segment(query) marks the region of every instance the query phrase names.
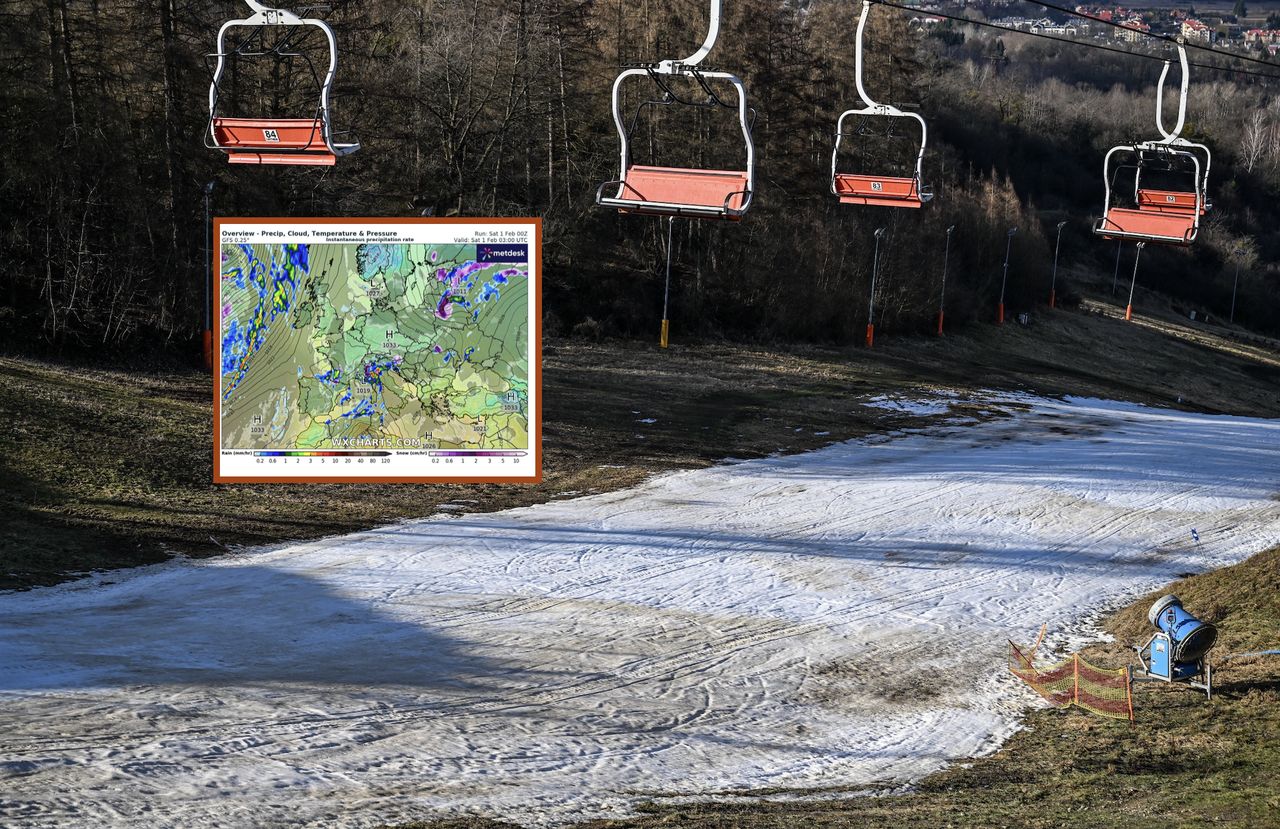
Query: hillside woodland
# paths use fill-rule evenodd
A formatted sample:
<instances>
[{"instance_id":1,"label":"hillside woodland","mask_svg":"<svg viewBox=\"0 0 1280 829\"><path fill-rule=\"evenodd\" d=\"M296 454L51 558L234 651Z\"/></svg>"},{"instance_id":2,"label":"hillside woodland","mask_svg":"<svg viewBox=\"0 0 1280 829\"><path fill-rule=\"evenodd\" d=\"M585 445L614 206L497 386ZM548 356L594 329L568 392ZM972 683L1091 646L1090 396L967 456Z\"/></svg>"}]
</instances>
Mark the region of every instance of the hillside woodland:
<instances>
[{"instance_id":1,"label":"hillside woodland","mask_svg":"<svg viewBox=\"0 0 1280 829\"><path fill-rule=\"evenodd\" d=\"M666 235L661 219L617 215L593 205L598 183L617 177L618 144L608 104L619 64L689 54L706 30L706 0L349 0L321 12L337 32L341 53L333 101L334 120L364 146L331 169L230 167L220 153L207 148L209 61L220 22L248 14L243 3L154 0L125 4L88 0L0 1L0 131L6 151L0 158L0 341L9 351L117 354L165 343L194 359L204 313L205 186L213 181L212 212L224 216L539 215L545 230L544 324L550 335L651 335L661 304ZM672 317L679 330L704 336L845 343L858 340L866 321L874 228L886 227L876 309L882 331L927 330L935 316L946 229L953 224L947 318L955 324L991 317L999 288L1007 228L1015 226L1007 300L1014 311L1046 302L1056 222L1065 220L1063 263L1111 274L1117 247L1090 234L1103 198L1102 157L1112 144L1155 137L1153 115L1160 61L1009 35L952 22L924 30L902 11L877 6L869 30L867 85L873 97L916 106L931 123L926 175L938 197L920 211L843 207L828 193L836 115L855 104L853 38L858 7L846 0L728 0L721 39L708 63L740 74L752 96L759 185L752 211L740 224L682 221L675 224ZM1186 134L1213 147L1212 210L1198 244L1189 250L1147 249L1138 281L1225 317L1237 264L1240 268L1239 323L1279 332L1280 254L1280 80L1195 68ZM644 107L633 122L638 160L728 168L743 165L743 146L732 111L716 107ZM313 39L291 60L237 58L222 94L227 114L311 115L318 99L312 64L327 58ZM889 170L911 161L913 136L860 122L840 165ZM628 112L656 91L641 78L626 90Z\"/></svg>"}]
</instances>

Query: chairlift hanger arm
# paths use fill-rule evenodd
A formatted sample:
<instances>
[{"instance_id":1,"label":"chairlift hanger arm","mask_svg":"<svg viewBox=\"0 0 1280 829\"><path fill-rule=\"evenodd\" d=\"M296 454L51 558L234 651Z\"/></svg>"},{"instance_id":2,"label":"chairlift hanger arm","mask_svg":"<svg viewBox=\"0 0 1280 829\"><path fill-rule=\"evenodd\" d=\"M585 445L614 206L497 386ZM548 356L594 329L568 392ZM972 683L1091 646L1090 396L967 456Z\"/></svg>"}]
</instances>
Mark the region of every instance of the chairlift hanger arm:
<instances>
[{"instance_id":1,"label":"chairlift hanger arm","mask_svg":"<svg viewBox=\"0 0 1280 829\"><path fill-rule=\"evenodd\" d=\"M871 6L871 0L863 0L863 3L856 32L855 49L855 80L856 90L865 107L870 108L876 108L882 106L869 97L865 89L863 81L864 51L864 33Z\"/></svg>"},{"instance_id":2,"label":"chairlift hanger arm","mask_svg":"<svg viewBox=\"0 0 1280 829\"><path fill-rule=\"evenodd\" d=\"M670 75L690 74L697 75L708 70L700 70L699 65L710 53L718 40L722 11L722 0L710 0L709 27L703 42L694 53L682 59L665 59L650 63L627 64L625 68L646 69L655 74Z\"/></svg>"},{"instance_id":3,"label":"chairlift hanger arm","mask_svg":"<svg viewBox=\"0 0 1280 829\"><path fill-rule=\"evenodd\" d=\"M1186 52L1182 38L1178 38L1176 43L1180 65L1181 74L1177 121L1172 131L1167 131L1164 126L1163 119L1164 85L1172 62L1167 59L1163 65L1157 86L1156 121L1157 129L1167 143L1172 142L1178 139L1185 125L1185 121L1189 82L1189 70Z\"/></svg>"},{"instance_id":4,"label":"chairlift hanger arm","mask_svg":"<svg viewBox=\"0 0 1280 829\"><path fill-rule=\"evenodd\" d=\"M684 59L677 61L666 60L659 63L656 71L666 74L672 74L690 70L697 66L712 50L718 38L720 27L722 8L722 0L710 0L709 26L708 31L701 46L693 53Z\"/></svg>"},{"instance_id":5,"label":"chairlift hanger arm","mask_svg":"<svg viewBox=\"0 0 1280 829\"><path fill-rule=\"evenodd\" d=\"M709 28L703 42L695 52L682 59L664 59L656 62L628 64L625 68L645 69L653 74L670 75L689 74L700 75L699 64L710 54L718 38L722 11L722 0L710 0Z\"/></svg>"}]
</instances>

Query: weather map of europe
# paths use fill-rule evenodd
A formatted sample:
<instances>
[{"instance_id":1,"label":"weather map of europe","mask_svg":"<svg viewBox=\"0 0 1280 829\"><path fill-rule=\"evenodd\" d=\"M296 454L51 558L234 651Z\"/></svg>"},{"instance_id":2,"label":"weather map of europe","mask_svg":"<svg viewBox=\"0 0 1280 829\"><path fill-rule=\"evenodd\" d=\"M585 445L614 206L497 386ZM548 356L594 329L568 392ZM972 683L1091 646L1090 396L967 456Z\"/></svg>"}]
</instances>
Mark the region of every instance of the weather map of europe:
<instances>
[{"instance_id":1,"label":"weather map of europe","mask_svg":"<svg viewBox=\"0 0 1280 829\"><path fill-rule=\"evenodd\" d=\"M257 456L319 459L356 456L361 464L404 452L460 455L497 449L521 455L530 447L529 245L281 242L227 243L225 236L219 258L220 380L220 449L256 451Z\"/></svg>"}]
</instances>

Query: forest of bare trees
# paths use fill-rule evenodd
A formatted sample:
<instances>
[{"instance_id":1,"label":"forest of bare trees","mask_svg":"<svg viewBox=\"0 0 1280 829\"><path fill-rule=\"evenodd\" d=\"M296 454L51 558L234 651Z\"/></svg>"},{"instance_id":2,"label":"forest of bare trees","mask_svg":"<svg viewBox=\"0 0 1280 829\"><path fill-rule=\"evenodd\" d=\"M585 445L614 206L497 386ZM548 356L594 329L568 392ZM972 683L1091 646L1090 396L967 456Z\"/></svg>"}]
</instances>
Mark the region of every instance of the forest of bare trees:
<instances>
[{"instance_id":1,"label":"forest of bare trees","mask_svg":"<svg viewBox=\"0 0 1280 829\"><path fill-rule=\"evenodd\" d=\"M10 349L112 352L146 343L193 341L203 321L206 184L215 215L541 215L545 232L545 324L549 333L651 334L660 307L665 236L658 219L616 215L593 205L594 188L617 174L617 141L609 111L609 89L620 63L686 55L705 32L705 0L348 0L325 12L342 47L334 104L335 120L360 138L363 149L329 169L229 167L221 153L205 148L210 53L220 21L247 12L240 2L66 0L0 0L0 93L5 151L0 172L0 342ZM834 117L854 101L852 36L857 8L846 0L727 0L725 25L710 63L739 73L753 96L759 189L752 211L741 224L676 222L673 317L679 327L702 335L852 342L865 326L873 228L887 227L877 301L882 330L924 330L934 316L945 229L954 224L948 318L958 323L990 313L999 283L1006 227L1019 226L1010 272L1010 305L1025 308L1046 299L1053 224L1069 218L1063 259L1107 269L1115 249L1089 234L1089 221L1101 208L1101 158L1108 145L1150 136L1158 63L1055 44L998 41L965 25L919 32L900 11L874 10L867 83L883 99L917 104L932 126L925 172L939 196L922 211L840 207L827 191ZM1234 266L1242 262L1240 319L1275 331L1280 279L1280 97L1273 82L1206 71L1192 86L1189 133L1214 147L1214 213L1194 251L1152 251L1139 279L1223 314ZM663 107L637 122L637 149L666 163L741 164L742 147L729 113ZM312 108L315 86L303 65L237 67L227 100L250 110ZM912 148L882 131L860 136L856 149L882 163L900 162ZM637 82L630 104L652 93Z\"/></svg>"}]
</instances>

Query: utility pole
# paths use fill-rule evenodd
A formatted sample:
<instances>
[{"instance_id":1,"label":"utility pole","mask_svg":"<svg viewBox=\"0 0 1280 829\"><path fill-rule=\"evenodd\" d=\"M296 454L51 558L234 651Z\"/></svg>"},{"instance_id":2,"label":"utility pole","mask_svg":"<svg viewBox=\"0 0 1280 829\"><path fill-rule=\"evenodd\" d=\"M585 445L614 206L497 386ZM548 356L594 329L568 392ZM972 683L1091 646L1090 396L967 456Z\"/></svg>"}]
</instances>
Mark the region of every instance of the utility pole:
<instances>
[{"instance_id":1,"label":"utility pole","mask_svg":"<svg viewBox=\"0 0 1280 829\"><path fill-rule=\"evenodd\" d=\"M1051 282L1051 289L1049 301L1049 306L1051 310L1056 307L1056 278L1058 267L1058 263L1062 230L1068 221L1062 221L1057 224L1057 237L1055 247L1054 261Z\"/></svg>"},{"instance_id":2,"label":"utility pole","mask_svg":"<svg viewBox=\"0 0 1280 829\"><path fill-rule=\"evenodd\" d=\"M940 303L937 324L937 335L942 337L944 329L945 293L945 289L949 258L949 250L952 232L956 229L954 224L946 230L946 243L944 251L944 266L942 272L940 295Z\"/></svg>"},{"instance_id":3,"label":"utility pole","mask_svg":"<svg viewBox=\"0 0 1280 829\"><path fill-rule=\"evenodd\" d=\"M1001 291L997 311L997 324L1002 325L1004 322L1005 298L1009 261L1011 249L1012 239L1019 229L1016 227L1011 227L1007 232L1007 238L1006 255L1004 260Z\"/></svg>"},{"instance_id":4,"label":"utility pole","mask_svg":"<svg viewBox=\"0 0 1280 829\"><path fill-rule=\"evenodd\" d=\"M213 371L214 367L212 321L213 323L212 292L213 278L212 249L211 199L216 182L210 181L203 186L205 221L205 248L204 252L205 264L205 310L203 340L203 361L206 370Z\"/></svg>"},{"instance_id":5,"label":"utility pole","mask_svg":"<svg viewBox=\"0 0 1280 829\"><path fill-rule=\"evenodd\" d=\"M876 278L878 273L879 249L881 238L887 228L881 227L874 231L875 242L869 304L868 321L866 333L866 348L872 348L874 343L874 305Z\"/></svg>"}]
</instances>

